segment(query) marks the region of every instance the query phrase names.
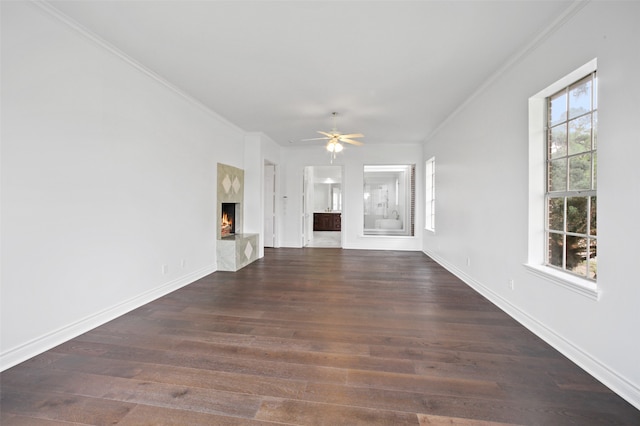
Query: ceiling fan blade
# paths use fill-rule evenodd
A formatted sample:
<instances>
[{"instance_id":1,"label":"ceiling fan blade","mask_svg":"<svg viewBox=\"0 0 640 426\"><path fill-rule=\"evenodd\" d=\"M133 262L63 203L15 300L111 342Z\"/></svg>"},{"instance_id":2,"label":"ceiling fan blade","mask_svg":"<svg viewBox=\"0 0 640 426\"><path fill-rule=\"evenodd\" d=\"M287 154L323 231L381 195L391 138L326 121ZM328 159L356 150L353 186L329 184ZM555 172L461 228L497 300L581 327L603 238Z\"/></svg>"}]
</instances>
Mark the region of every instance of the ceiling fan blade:
<instances>
[{"instance_id":1,"label":"ceiling fan blade","mask_svg":"<svg viewBox=\"0 0 640 426\"><path fill-rule=\"evenodd\" d=\"M333 134L327 133L322 131L318 131L318 133L319 133L326 136L326 137L330 138L330 139L335 137L335 135Z\"/></svg>"},{"instance_id":2,"label":"ceiling fan blade","mask_svg":"<svg viewBox=\"0 0 640 426\"><path fill-rule=\"evenodd\" d=\"M313 138L303 139L299 140L302 142L307 141L326 140L331 139L328 137L321 137L319 138Z\"/></svg>"},{"instance_id":3,"label":"ceiling fan blade","mask_svg":"<svg viewBox=\"0 0 640 426\"><path fill-rule=\"evenodd\" d=\"M340 137L341 139L345 138L349 139L353 138L357 138L364 137L364 136L365 135L357 133L359 134L351 134L341 135Z\"/></svg>"},{"instance_id":4,"label":"ceiling fan blade","mask_svg":"<svg viewBox=\"0 0 640 426\"><path fill-rule=\"evenodd\" d=\"M340 141L341 142L347 143L358 146L362 146L364 143L362 142L349 139L345 139L341 138Z\"/></svg>"}]
</instances>

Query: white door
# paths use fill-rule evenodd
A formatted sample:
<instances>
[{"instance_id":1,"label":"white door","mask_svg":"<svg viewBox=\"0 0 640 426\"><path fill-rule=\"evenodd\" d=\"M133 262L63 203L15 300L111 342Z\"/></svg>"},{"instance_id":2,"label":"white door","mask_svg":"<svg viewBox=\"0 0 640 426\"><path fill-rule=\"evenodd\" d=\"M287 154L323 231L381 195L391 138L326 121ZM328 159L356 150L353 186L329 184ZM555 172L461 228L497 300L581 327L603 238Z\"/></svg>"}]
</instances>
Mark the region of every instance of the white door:
<instances>
[{"instance_id":1,"label":"white door","mask_svg":"<svg viewBox=\"0 0 640 426\"><path fill-rule=\"evenodd\" d=\"M271 164L265 164L264 179L264 247L275 247L275 165Z\"/></svg>"},{"instance_id":2,"label":"white door","mask_svg":"<svg viewBox=\"0 0 640 426\"><path fill-rule=\"evenodd\" d=\"M313 237L313 218L312 214L313 210L313 167L308 166L304 168L303 176L302 213L302 243L303 247L308 245L311 241Z\"/></svg>"}]
</instances>

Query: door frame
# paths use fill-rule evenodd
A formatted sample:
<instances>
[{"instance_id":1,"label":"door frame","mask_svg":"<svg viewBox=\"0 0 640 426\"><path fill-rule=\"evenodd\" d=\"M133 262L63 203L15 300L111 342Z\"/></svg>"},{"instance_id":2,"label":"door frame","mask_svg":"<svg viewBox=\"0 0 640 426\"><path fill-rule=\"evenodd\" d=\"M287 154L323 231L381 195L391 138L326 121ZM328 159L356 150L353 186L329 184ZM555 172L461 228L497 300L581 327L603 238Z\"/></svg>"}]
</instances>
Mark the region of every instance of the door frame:
<instances>
[{"instance_id":1,"label":"door frame","mask_svg":"<svg viewBox=\"0 0 640 426\"><path fill-rule=\"evenodd\" d=\"M263 220L263 247L277 247L276 192L276 165L270 162L265 160L263 178L264 182L263 189L264 193Z\"/></svg>"}]
</instances>

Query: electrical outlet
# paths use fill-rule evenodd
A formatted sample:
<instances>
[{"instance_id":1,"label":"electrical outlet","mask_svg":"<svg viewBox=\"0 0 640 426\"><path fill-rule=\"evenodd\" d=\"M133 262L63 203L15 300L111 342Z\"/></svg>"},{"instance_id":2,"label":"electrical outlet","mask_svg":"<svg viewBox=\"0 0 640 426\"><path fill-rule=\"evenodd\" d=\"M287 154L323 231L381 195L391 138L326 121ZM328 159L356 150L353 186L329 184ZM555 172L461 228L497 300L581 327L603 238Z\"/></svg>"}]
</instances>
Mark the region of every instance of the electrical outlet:
<instances>
[{"instance_id":1,"label":"electrical outlet","mask_svg":"<svg viewBox=\"0 0 640 426\"><path fill-rule=\"evenodd\" d=\"M509 281L509 287L512 291L514 288L514 281L515 280L511 279Z\"/></svg>"},{"instance_id":2,"label":"electrical outlet","mask_svg":"<svg viewBox=\"0 0 640 426\"><path fill-rule=\"evenodd\" d=\"M183 269L185 269L186 265L186 261L185 259L181 259L180 263L180 267Z\"/></svg>"},{"instance_id":3,"label":"electrical outlet","mask_svg":"<svg viewBox=\"0 0 640 426\"><path fill-rule=\"evenodd\" d=\"M165 275L168 273L168 265L164 264L163 266L162 264L161 271L164 276Z\"/></svg>"},{"instance_id":4,"label":"electrical outlet","mask_svg":"<svg viewBox=\"0 0 640 426\"><path fill-rule=\"evenodd\" d=\"M471 261L470 257L467 257L466 262L467 267L469 267L471 265Z\"/></svg>"}]
</instances>

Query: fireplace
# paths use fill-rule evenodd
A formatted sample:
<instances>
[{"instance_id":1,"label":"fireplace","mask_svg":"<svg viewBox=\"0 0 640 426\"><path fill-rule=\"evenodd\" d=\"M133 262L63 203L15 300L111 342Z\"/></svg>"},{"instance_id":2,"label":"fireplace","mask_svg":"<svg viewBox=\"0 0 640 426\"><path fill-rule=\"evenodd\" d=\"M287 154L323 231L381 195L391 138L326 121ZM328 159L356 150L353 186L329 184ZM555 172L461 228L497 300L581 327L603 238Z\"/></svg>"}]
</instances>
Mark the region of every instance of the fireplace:
<instances>
[{"instance_id":1,"label":"fireplace","mask_svg":"<svg viewBox=\"0 0 640 426\"><path fill-rule=\"evenodd\" d=\"M221 215L220 222L221 226L220 231L220 236L224 237L232 235L235 235L238 219L236 216L236 209L239 209L239 203L221 203Z\"/></svg>"},{"instance_id":2,"label":"fireplace","mask_svg":"<svg viewBox=\"0 0 640 426\"><path fill-rule=\"evenodd\" d=\"M244 178L244 170L228 165L217 163L217 193L216 213L217 219L216 240L216 269L222 271L236 271L259 258L259 234L253 233L244 233L243 224Z\"/></svg>"}]
</instances>

